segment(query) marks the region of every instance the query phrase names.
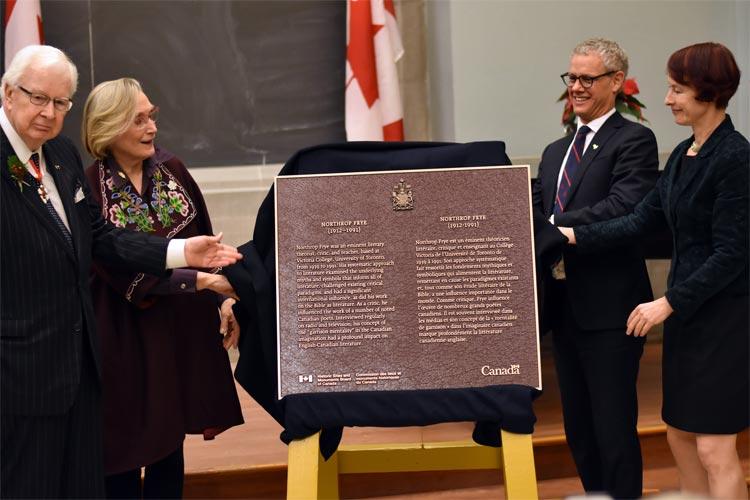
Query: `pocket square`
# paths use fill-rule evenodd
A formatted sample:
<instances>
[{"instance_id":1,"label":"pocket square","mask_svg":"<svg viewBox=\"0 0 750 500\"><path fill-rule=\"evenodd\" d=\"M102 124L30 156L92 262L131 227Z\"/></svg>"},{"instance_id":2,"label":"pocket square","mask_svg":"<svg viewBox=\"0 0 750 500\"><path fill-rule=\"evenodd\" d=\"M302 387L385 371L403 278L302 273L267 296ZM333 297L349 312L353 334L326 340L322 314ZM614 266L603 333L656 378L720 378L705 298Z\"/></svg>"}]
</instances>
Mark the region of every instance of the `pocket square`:
<instances>
[{"instance_id":1,"label":"pocket square","mask_svg":"<svg viewBox=\"0 0 750 500\"><path fill-rule=\"evenodd\" d=\"M81 186L78 186L74 196L74 203L78 203L84 199L84 194Z\"/></svg>"}]
</instances>

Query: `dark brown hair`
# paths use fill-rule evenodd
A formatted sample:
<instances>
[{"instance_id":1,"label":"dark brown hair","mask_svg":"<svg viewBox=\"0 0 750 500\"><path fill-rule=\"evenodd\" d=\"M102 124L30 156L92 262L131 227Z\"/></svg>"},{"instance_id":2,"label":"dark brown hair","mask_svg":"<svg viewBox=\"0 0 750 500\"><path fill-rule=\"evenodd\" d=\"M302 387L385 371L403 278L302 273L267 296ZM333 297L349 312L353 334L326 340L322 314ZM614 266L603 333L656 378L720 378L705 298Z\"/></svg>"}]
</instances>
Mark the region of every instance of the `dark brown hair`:
<instances>
[{"instance_id":1,"label":"dark brown hair","mask_svg":"<svg viewBox=\"0 0 750 500\"><path fill-rule=\"evenodd\" d=\"M725 109L730 99L738 89L740 78L740 71L733 55L729 49L720 43L705 42L683 48L673 53L668 60L667 67L669 76L678 83L689 86L696 91L696 99L705 102L715 102L716 108Z\"/></svg>"}]
</instances>

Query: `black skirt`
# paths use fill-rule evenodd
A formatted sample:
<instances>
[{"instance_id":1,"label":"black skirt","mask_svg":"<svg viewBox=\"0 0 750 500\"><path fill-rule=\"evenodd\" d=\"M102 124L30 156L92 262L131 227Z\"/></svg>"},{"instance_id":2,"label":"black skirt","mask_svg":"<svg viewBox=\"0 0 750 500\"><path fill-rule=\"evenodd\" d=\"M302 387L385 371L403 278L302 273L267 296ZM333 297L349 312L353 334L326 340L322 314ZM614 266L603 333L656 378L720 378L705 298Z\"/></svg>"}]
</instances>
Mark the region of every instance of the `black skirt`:
<instances>
[{"instance_id":1,"label":"black skirt","mask_svg":"<svg viewBox=\"0 0 750 500\"><path fill-rule=\"evenodd\" d=\"M711 299L686 322L672 315L665 323L662 367L663 389L662 419L669 425L688 432L712 434L735 434L747 428L750 422L750 326L749 321L750 311L748 296L728 297L717 296Z\"/></svg>"}]
</instances>

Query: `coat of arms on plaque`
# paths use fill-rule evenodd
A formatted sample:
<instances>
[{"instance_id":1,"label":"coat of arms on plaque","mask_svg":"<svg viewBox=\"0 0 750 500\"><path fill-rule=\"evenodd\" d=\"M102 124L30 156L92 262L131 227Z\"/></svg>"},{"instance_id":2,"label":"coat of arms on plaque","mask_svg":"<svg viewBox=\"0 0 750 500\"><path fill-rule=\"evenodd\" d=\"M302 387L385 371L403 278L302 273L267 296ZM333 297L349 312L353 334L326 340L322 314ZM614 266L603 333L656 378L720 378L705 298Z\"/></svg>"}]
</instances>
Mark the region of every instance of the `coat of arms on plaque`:
<instances>
[{"instance_id":1,"label":"coat of arms on plaque","mask_svg":"<svg viewBox=\"0 0 750 500\"><path fill-rule=\"evenodd\" d=\"M414 201L411 186L405 183L405 181L401 178L399 184L395 185L392 192L392 202L393 210L397 211L408 210L412 210L414 207Z\"/></svg>"}]
</instances>

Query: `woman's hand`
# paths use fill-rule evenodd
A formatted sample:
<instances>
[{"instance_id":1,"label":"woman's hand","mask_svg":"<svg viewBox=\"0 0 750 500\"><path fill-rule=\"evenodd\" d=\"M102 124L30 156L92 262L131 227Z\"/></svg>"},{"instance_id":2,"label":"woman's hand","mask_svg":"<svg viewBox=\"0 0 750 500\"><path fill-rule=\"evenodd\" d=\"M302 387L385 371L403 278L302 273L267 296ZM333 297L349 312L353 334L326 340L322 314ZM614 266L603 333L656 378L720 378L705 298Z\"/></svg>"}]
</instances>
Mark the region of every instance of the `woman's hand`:
<instances>
[{"instance_id":1,"label":"woman's hand","mask_svg":"<svg viewBox=\"0 0 750 500\"><path fill-rule=\"evenodd\" d=\"M576 245L576 241L575 234L573 228L567 227L558 227L558 228L563 235L568 239L568 244L572 245Z\"/></svg>"},{"instance_id":2,"label":"woman's hand","mask_svg":"<svg viewBox=\"0 0 750 500\"><path fill-rule=\"evenodd\" d=\"M653 326L660 324L664 321L672 314L673 310L665 296L651 302L640 304L632 311L628 319L626 334L638 337L646 335Z\"/></svg>"},{"instance_id":3,"label":"woman's hand","mask_svg":"<svg viewBox=\"0 0 750 500\"><path fill-rule=\"evenodd\" d=\"M202 271L198 271L196 279L196 289L198 290L209 289L219 294L236 299L239 299L231 284L224 275L207 273Z\"/></svg>"},{"instance_id":4,"label":"woman's hand","mask_svg":"<svg viewBox=\"0 0 750 500\"><path fill-rule=\"evenodd\" d=\"M224 337L223 342L223 346L227 351L230 348L237 348L240 334L240 328L234 316L232 306L236 303L235 299L227 298L221 305L220 310L221 320L219 333Z\"/></svg>"}]
</instances>

